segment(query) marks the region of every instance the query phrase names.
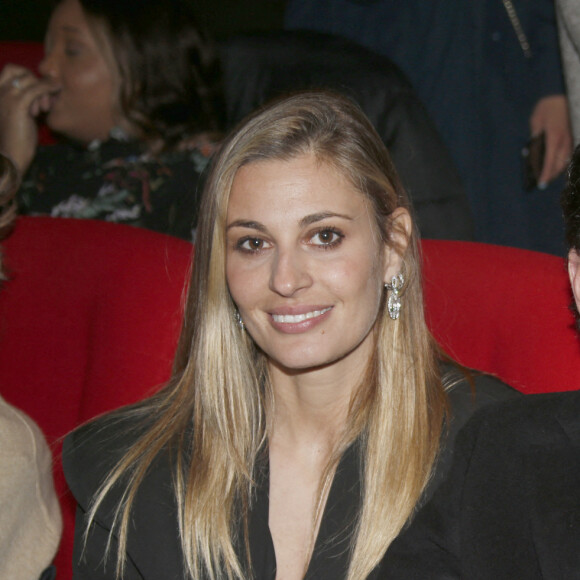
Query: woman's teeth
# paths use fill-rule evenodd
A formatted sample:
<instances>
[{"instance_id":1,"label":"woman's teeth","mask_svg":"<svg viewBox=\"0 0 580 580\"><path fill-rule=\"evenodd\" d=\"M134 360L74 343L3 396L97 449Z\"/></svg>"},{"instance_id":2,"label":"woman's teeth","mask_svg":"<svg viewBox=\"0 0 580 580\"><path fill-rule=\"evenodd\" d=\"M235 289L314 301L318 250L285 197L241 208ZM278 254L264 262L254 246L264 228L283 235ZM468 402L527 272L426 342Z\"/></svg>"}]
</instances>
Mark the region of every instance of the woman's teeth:
<instances>
[{"instance_id":1,"label":"woman's teeth","mask_svg":"<svg viewBox=\"0 0 580 580\"><path fill-rule=\"evenodd\" d=\"M307 313L295 315L272 315L274 321L278 323L297 323L320 316L330 310L330 307L322 310L315 310Z\"/></svg>"}]
</instances>

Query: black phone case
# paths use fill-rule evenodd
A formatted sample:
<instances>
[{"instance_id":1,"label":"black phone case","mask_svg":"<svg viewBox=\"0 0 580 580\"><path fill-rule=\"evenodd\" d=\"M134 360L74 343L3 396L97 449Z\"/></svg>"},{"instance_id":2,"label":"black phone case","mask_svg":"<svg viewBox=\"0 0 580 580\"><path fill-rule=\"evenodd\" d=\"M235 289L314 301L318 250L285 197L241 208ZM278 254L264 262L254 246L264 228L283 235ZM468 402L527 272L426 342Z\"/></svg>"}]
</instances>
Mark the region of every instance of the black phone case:
<instances>
[{"instance_id":1,"label":"black phone case","mask_svg":"<svg viewBox=\"0 0 580 580\"><path fill-rule=\"evenodd\" d=\"M545 152L545 134L542 133L529 139L522 151L524 187L527 191L531 191L538 187L538 181L542 171Z\"/></svg>"}]
</instances>

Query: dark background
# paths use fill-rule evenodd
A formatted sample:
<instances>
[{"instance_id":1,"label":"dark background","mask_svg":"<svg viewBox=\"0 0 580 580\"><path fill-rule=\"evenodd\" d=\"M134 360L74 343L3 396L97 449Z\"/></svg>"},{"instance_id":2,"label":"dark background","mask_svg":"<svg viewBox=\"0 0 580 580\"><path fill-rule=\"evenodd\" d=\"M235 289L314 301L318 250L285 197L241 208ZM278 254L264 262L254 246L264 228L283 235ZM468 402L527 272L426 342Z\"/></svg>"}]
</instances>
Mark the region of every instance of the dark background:
<instances>
[{"instance_id":1,"label":"dark background","mask_svg":"<svg viewBox=\"0 0 580 580\"><path fill-rule=\"evenodd\" d=\"M282 23L285 0L190 0L201 26L206 27L217 40L236 32L248 32L256 30L265 30L281 28ZM0 40L31 40L42 41L45 28L53 0L0 0Z\"/></svg>"}]
</instances>

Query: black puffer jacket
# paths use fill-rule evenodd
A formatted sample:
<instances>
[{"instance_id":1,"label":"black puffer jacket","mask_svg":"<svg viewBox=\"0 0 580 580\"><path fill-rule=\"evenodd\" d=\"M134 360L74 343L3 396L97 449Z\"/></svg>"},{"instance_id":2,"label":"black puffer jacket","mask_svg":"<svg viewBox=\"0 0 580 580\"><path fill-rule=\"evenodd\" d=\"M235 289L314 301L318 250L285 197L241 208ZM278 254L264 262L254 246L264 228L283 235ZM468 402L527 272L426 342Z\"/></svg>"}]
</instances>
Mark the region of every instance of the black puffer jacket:
<instances>
[{"instance_id":1,"label":"black puffer jacket","mask_svg":"<svg viewBox=\"0 0 580 580\"><path fill-rule=\"evenodd\" d=\"M221 43L227 125L231 127L255 108L269 100L291 91L312 88L329 88L346 94L358 102L377 130L388 148L401 179L412 201L422 238L473 240L472 221L468 201L457 170L428 113L404 74L387 58L339 37L309 32L287 31L235 36Z\"/></svg>"}]
</instances>

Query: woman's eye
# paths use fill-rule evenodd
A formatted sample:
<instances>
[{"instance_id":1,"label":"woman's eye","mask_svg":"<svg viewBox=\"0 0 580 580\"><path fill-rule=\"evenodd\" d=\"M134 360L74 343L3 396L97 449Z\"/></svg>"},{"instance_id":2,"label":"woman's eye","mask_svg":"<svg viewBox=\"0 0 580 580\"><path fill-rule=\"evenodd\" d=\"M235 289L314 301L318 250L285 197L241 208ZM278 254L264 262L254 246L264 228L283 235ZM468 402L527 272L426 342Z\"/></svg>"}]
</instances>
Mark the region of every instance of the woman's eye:
<instances>
[{"instance_id":1,"label":"woman's eye","mask_svg":"<svg viewBox=\"0 0 580 580\"><path fill-rule=\"evenodd\" d=\"M339 244L344 236L339 232L333 229L324 229L315 233L311 240L314 245L328 247L332 247Z\"/></svg>"},{"instance_id":2,"label":"woman's eye","mask_svg":"<svg viewBox=\"0 0 580 580\"><path fill-rule=\"evenodd\" d=\"M73 57L79 55L81 51L81 47L79 44L75 43L70 43L65 45L65 55Z\"/></svg>"},{"instance_id":3,"label":"woman's eye","mask_svg":"<svg viewBox=\"0 0 580 580\"><path fill-rule=\"evenodd\" d=\"M246 237L238 241L235 248L248 252L255 253L265 249L269 247L267 242L263 239L259 238Z\"/></svg>"}]
</instances>

